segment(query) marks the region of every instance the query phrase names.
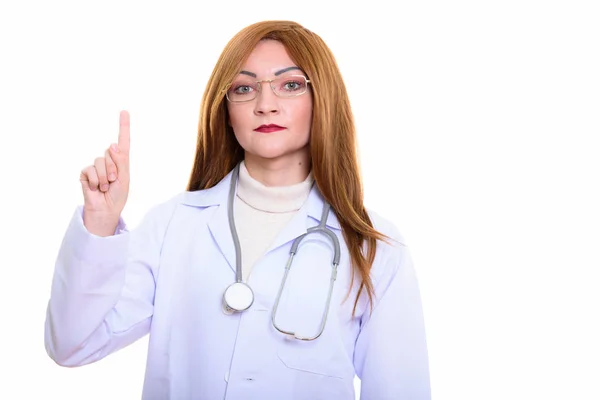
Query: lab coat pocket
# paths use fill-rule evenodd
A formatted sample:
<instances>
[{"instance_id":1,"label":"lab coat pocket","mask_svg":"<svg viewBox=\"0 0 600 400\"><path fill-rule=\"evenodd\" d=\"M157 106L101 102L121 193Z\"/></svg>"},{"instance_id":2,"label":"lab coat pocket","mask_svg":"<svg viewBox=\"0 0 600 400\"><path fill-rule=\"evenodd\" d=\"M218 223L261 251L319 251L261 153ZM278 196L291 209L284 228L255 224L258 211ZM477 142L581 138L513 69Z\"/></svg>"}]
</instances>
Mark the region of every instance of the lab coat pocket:
<instances>
[{"instance_id":1,"label":"lab coat pocket","mask_svg":"<svg viewBox=\"0 0 600 400\"><path fill-rule=\"evenodd\" d=\"M346 377L343 358L341 358L331 349L326 348L327 343L321 342L306 342L298 340L294 338L284 338L280 344L278 350L278 355L283 364L288 368L299 371L326 376L334 378L342 378Z\"/></svg>"},{"instance_id":2,"label":"lab coat pocket","mask_svg":"<svg viewBox=\"0 0 600 400\"><path fill-rule=\"evenodd\" d=\"M280 332L275 332L279 338L278 349L278 357L287 368L337 378L345 378L352 374L350 362L343 345L336 316L337 296L333 295L329 309L327 309L327 301L331 291L332 259L332 247L320 239L312 240L307 238L301 245L288 274L274 319L275 327L283 331L290 332L300 337L312 337L319 335L315 340L300 340ZM325 312L326 316L324 328L322 330L322 323Z\"/></svg>"}]
</instances>

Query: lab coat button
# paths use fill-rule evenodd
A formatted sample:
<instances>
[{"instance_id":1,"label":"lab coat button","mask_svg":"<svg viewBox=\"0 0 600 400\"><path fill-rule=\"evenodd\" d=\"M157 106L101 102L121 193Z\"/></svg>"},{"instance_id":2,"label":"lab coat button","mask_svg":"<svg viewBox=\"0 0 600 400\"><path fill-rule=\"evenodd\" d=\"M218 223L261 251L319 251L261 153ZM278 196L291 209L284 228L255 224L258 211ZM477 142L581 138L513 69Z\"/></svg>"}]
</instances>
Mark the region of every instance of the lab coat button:
<instances>
[{"instance_id":1,"label":"lab coat button","mask_svg":"<svg viewBox=\"0 0 600 400\"><path fill-rule=\"evenodd\" d=\"M229 376L229 372L228 370L225 374L224 378L226 382L228 382Z\"/></svg>"}]
</instances>

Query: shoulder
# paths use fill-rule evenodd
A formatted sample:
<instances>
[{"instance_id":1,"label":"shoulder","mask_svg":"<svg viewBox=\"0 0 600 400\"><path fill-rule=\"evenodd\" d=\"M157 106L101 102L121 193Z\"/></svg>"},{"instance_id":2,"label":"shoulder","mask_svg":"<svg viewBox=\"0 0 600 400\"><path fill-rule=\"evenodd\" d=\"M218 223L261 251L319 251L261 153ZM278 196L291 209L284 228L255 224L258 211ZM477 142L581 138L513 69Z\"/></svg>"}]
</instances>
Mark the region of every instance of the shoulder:
<instances>
[{"instance_id":1,"label":"shoulder","mask_svg":"<svg viewBox=\"0 0 600 400\"><path fill-rule=\"evenodd\" d=\"M150 213L155 214L172 214L175 209L181 204L185 202L187 192L179 192L179 193L172 195L165 200L159 202L150 208Z\"/></svg>"},{"instance_id":2,"label":"shoulder","mask_svg":"<svg viewBox=\"0 0 600 400\"><path fill-rule=\"evenodd\" d=\"M182 191L171 195L150 206L143 214L138 223L134 225L135 231L140 232L148 232L157 237L164 237L171 228L179 229L178 221L184 219L177 217L182 211L185 215L186 208L189 212L192 209L205 209L213 203L206 199L206 193L214 189L191 191Z\"/></svg>"},{"instance_id":3,"label":"shoulder","mask_svg":"<svg viewBox=\"0 0 600 400\"><path fill-rule=\"evenodd\" d=\"M385 287L389 282L400 270L413 268L409 250L404 237L397 225L390 219L370 209L366 209L373 225L374 229L385 236L384 240L378 240L374 262L371 271L371 275L375 285L381 284Z\"/></svg>"},{"instance_id":4,"label":"shoulder","mask_svg":"<svg viewBox=\"0 0 600 400\"><path fill-rule=\"evenodd\" d=\"M186 206L203 208L218 205L222 202L222 193L223 185L219 184L219 185L207 189L192 191L183 191L171 196L170 198L157 204L153 209L159 212L172 213L178 206Z\"/></svg>"},{"instance_id":5,"label":"shoulder","mask_svg":"<svg viewBox=\"0 0 600 400\"><path fill-rule=\"evenodd\" d=\"M180 210L193 208L198 209L205 209L217 206L226 201L227 188L224 183L225 179L211 188L193 191L182 191L173 195L151 207L147 214L153 219L157 219L168 224L173 216Z\"/></svg>"},{"instance_id":6,"label":"shoulder","mask_svg":"<svg viewBox=\"0 0 600 400\"><path fill-rule=\"evenodd\" d=\"M178 193L150 206L143 214L141 219L136 226L137 231L143 230L164 231L169 223L178 206L184 197L184 193Z\"/></svg>"},{"instance_id":7,"label":"shoulder","mask_svg":"<svg viewBox=\"0 0 600 400\"><path fill-rule=\"evenodd\" d=\"M400 230L394 222L388 218L383 216L375 211L371 209L367 208L367 212L370 218L373 225L374 229L394 241L396 245L407 247L405 239Z\"/></svg>"}]
</instances>

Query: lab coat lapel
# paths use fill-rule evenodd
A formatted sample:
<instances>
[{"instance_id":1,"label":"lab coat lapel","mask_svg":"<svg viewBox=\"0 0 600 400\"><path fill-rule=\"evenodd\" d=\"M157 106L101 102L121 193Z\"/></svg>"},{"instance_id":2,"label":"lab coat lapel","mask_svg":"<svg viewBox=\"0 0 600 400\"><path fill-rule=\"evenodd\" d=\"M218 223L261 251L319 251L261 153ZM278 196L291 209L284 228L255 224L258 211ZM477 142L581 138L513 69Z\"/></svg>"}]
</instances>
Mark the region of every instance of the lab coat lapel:
<instances>
[{"instance_id":1,"label":"lab coat lapel","mask_svg":"<svg viewBox=\"0 0 600 400\"><path fill-rule=\"evenodd\" d=\"M232 173L231 171L216 185L209 189L192 192L186 192L183 203L189 206L205 208L208 207L214 208L214 212L209 218L208 223L208 227L217 246L231 268L235 273L236 267L236 260L235 249L232 235L229 228L228 213L228 198Z\"/></svg>"},{"instance_id":2,"label":"lab coat lapel","mask_svg":"<svg viewBox=\"0 0 600 400\"><path fill-rule=\"evenodd\" d=\"M276 238L269 250L269 252L292 241L299 236L307 232L308 228L319 224L321 217L324 204L324 198L314 183L306 201L290 221L282 230ZM331 210L326 224L331 228L341 229L335 213Z\"/></svg>"},{"instance_id":3,"label":"lab coat lapel","mask_svg":"<svg viewBox=\"0 0 600 400\"><path fill-rule=\"evenodd\" d=\"M297 237L307 232L307 212L305 204L304 206L300 208L300 209L284 227L279 233L270 247L268 251L269 252L276 249L281 246L293 240Z\"/></svg>"},{"instance_id":4,"label":"lab coat lapel","mask_svg":"<svg viewBox=\"0 0 600 400\"><path fill-rule=\"evenodd\" d=\"M208 224L209 229L219 249L234 272L236 271L236 254L232 234L229 228L228 211L226 194L224 198L209 221Z\"/></svg>"}]
</instances>

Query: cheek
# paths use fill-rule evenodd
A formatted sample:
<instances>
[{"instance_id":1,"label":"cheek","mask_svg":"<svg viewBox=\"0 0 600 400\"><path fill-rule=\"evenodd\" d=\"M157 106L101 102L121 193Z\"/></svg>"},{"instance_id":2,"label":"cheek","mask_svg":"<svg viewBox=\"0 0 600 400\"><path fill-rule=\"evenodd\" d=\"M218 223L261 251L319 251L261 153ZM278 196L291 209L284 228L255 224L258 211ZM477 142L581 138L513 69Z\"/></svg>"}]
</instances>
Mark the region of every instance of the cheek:
<instances>
[{"instance_id":1,"label":"cheek","mask_svg":"<svg viewBox=\"0 0 600 400\"><path fill-rule=\"evenodd\" d=\"M295 117L299 125L305 128L310 128L312 120L312 102L307 102L309 103L304 104L296 109Z\"/></svg>"},{"instance_id":2,"label":"cheek","mask_svg":"<svg viewBox=\"0 0 600 400\"><path fill-rule=\"evenodd\" d=\"M234 109L236 108L228 107L228 122L230 126L234 127L238 124L239 116L238 110Z\"/></svg>"},{"instance_id":3,"label":"cheek","mask_svg":"<svg viewBox=\"0 0 600 400\"><path fill-rule=\"evenodd\" d=\"M228 122L234 129L237 127L244 127L244 122L249 120L248 115L252 113L251 107L249 110L247 105L238 104L234 106L228 105L228 116L229 114Z\"/></svg>"},{"instance_id":4,"label":"cheek","mask_svg":"<svg viewBox=\"0 0 600 400\"><path fill-rule=\"evenodd\" d=\"M239 137L239 133L244 131L240 124L244 119L240 114L239 109L229 108L228 111L228 117L227 124L231 127L236 138L238 142L244 142L243 137Z\"/></svg>"}]
</instances>

